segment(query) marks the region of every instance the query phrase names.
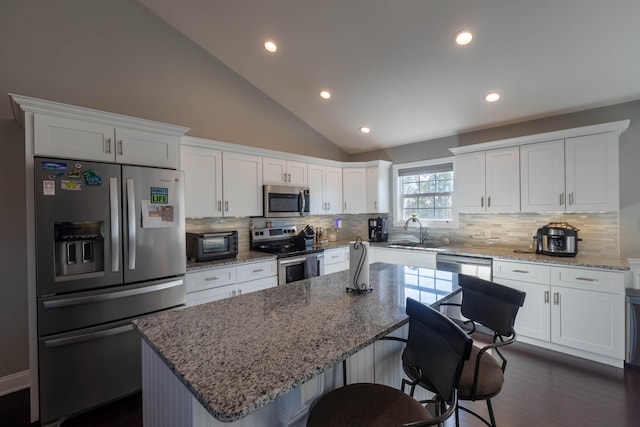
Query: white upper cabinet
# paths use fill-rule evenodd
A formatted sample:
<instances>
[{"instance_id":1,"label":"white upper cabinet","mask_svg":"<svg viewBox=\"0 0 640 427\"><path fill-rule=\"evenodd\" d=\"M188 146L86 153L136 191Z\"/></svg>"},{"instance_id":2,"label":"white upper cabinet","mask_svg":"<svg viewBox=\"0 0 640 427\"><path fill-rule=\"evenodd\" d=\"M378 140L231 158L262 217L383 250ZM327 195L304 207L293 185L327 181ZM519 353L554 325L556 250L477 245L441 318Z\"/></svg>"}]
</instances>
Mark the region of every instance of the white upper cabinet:
<instances>
[{"instance_id":1,"label":"white upper cabinet","mask_svg":"<svg viewBox=\"0 0 640 427\"><path fill-rule=\"evenodd\" d=\"M475 152L457 155L455 161L455 188L459 212L516 212L520 211L519 166L519 147L508 147L506 148Z\"/></svg>"},{"instance_id":2,"label":"white upper cabinet","mask_svg":"<svg viewBox=\"0 0 640 427\"><path fill-rule=\"evenodd\" d=\"M366 193L367 195L366 187L367 183L366 168L362 167L363 168L343 168L342 172L343 178L343 212L353 214L365 213L367 209Z\"/></svg>"},{"instance_id":3,"label":"white upper cabinet","mask_svg":"<svg viewBox=\"0 0 640 427\"><path fill-rule=\"evenodd\" d=\"M619 209L619 167L618 138L615 132L583 136L554 141L523 145L521 149L521 196L522 210L529 212L543 212L564 211L575 212L596 210L601 211L614 211Z\"/></svg>"},{"instance_id":4,"label":"white upper cabinet","mask_svg":"<svg viewBox=\"0 0 640 427\"><path fill-rule=\"evenodd\" d=\"M342 168L312 164L308 164L308 186L310 190L310 214L333 214L341 212L342 189Z\"/></svg>"},{"instance_id":5,"label":"white upper cabinet","mask_svg":"<svg viewBox=\"0 0 640 427\"><path fill-rule=\"evenodd\" d=\"M263 190L262 157L258 156L232 152L223 152L223 191L224 199L223 206L224 216L263 216Z\"/></svg>"},{"instance_id":6,"label":"white upper cabinet","mask_svg":"<svg viewBox=\"0 0 640 427\"><path fill-rule=\"evenodd\" d=\"M248 216L261 216L263 207L262 202L262 157L232 152L227 152L195 144L191 145L183 143L181 149L181 168L185 173L185 190L186 216L191 218L196 217Z\"/></svg>"},{"instance_id":7,"label":"white upper cabinet","mask_svg":"<svg viewBox=\"0 0 640 427\"><path fill-rule=\"evenodd\" d=\"M222 152L218 150L186 145L181 145L181 168L185 173L185 210L187 218L208 217L218 217L223 215Z\"/></svg>"},{"instance_id":8,"label":"white upper cabinet","mask_svg":"<svg viewBox=\"0 0 640 427\"><path fill-rule=\"evenodd\" d=\"M179 149L180 139L189 129L184 127L101 111L13 94L9 94L15 119L28 130L25 134L27 144L32 147L34 155L158 167L177 169L179 165Z\"/></svg>"},{"instance_id":9,"label":"white upper cabinet","mask_svg":"<svg viewBox=\"0 0 640 427\"><path fill-rule=\"evenodd\" d=\"M307 172L308 167L306 163L281 159L267 157L263 157L263 184L280 185L306 187L308 183Z\"/></svg>"},{"instance_id":10,"label":"white upper cabinet","mask_svg":"<svg viewBox=\"0 0 640 427\"><path fill-rule=\"evenodd\" d=\"M389 195L390 191L390 167L386 165L381 165L377 166L367 167L366 172L366 182L367 194L366 192L367 213L386 213L390 212L390 199Z\"/></svg>"}]
</instances>

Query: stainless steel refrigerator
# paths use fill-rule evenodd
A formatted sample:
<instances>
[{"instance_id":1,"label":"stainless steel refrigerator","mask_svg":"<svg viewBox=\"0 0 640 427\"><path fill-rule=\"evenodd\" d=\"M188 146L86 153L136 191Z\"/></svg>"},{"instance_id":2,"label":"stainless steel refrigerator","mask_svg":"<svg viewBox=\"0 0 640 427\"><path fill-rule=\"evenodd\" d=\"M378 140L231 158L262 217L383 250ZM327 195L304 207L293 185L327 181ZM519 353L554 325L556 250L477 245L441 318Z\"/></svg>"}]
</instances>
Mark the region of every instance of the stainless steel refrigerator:
<instances>
[{"instance_id":1,"label":"stainless steel refrigerator","mask_svg":"<svg viewBox=\"0 0 640 427\"><path fill-rule=\"evenodd\" d=\"M184 275L186 271L183 173L175 170L50 158L34 158L37 260L38 356L40 419L43 424L70 416L138 391L141 387L140 338L131 326L131 320L146 314L183 305L185 301Z\"/></svg>"}]
</instances>

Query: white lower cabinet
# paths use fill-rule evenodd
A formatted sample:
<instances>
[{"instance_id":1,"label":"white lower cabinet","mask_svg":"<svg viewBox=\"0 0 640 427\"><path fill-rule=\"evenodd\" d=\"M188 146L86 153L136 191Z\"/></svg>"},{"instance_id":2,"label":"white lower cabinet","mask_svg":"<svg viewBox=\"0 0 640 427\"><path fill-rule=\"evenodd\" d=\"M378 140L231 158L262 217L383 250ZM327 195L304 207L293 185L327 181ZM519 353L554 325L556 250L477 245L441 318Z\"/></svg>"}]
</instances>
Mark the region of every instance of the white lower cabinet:
<instances>
[{"instance_id":1,"label":"white lower cabinet","mask_svg":"<svg viewBox=\"0 0 640 427\"><path fill-rule=\"evenodd\" d=\"M187 273L186 278L186 306L192 306L261 290L277 286L277 264L274 260L249 263L244 263L232 266L214 268L202 271Z\"/></svg>"},{"instance_id":2,"label":"white lower cabinet","mask_svg":"<svg viewBox=\"0 0 640 427\"><path fill-rule=\"evenodd\" d=\"M518 313L515 328L521 340L555 350L620 367L623 366L625 346L624 339L625 326L624 313L625 284L628 279L626 272L618 271L549 266L550 265L494 260L494 282L526 292L525 303Z\"/></svg>"},{"instance_id":3,"label":"white lower cabinet","mask_svg":"<svg viewBox=\"0 0 640 427\"><path fill-rule=\"evenodd\" d=\"M339 248L328 249L324 251L324 270L325 274L328 274L346 270L349 268L348 247L341 247Z\"/></svg>"}]
</instances>

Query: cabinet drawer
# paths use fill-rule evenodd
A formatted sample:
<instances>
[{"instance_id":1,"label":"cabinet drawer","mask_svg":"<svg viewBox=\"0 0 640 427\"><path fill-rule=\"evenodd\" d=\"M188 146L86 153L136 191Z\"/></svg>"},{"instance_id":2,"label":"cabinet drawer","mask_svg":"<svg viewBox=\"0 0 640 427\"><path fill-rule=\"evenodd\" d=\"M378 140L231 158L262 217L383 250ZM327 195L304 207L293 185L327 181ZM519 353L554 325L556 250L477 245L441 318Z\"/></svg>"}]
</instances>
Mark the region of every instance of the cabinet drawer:
<instances>
[{"instance_id":1,"label":"cabinet drawer","mask_svg":"<svg viewBox=\"0 0 640 427\"><path fill-rule=\"evenodd\" d=\"M209 289L205 289L196 292L186 293L186 304L188 307L202 304L227 298L234 296L237 288L234 284L231 285L221 286Z\"/></svg>"},{"instance_id":2,"label":"cabinet drawer","mask_svg":"<svg viewBox=\"0 0 640 427\"><path fill-rule=\"evenodd\" d=\"M571 268L551 267L551 284L572 288L582 289L609 293L624 294L625 282L625 272L595 270L589 269Z\"/></svg>"},{"instance_id":3,"label":"cabinet drawer","mask_svg":"<svg viewBox=\"0 0 640 427\"><path fill-rule=\"evenodd\" d=\"M236 282L236 266L230 267L218 268L200 272L188 273L186 276L186 293L194 292L221 286L232 284Z\"/></svg>"},{"instance_id":4,"label":"cabinet drawer","mask_svg":"<svg viewBox=\"0 0 640 427\"><path fill-rule=\"evenodd\" d=\"M277 263L274 259L269 261L241 264L237 266L237 282L240 283L277 275Z\"/></svg>"},{"instance_id":5,"label":"cabinet drawer","mask_svg":"<svg viewBox=\"0 0 640 427\"><path fill-rule=\"evenodd\" d=\"M534 283L546 284L550 284L550 267L545 265L537 264L504 261L498 260L493 260L493 278L502 278Z\"/></svg>"},{"instance_id":6,"label":"cabinet drawer","mask_svg":"<svg viewBox=\"0 0 640 427\"><path fill-rule=\"evenodd\" d=\"M324 259L325 267L332 264L343 263L346 261L347 253L346 248L340 248L336 249L324 250Z\"/></svg>"}]
</instances>

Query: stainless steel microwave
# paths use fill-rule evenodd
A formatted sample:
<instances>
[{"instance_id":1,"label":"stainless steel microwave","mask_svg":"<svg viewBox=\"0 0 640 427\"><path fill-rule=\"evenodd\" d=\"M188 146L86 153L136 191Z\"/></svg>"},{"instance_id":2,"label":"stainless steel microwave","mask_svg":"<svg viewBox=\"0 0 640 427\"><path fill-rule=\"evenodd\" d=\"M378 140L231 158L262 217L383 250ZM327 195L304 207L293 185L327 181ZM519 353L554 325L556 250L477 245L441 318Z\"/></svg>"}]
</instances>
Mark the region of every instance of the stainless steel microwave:
<instances>
[{"instance_id":1,"label":"stainless steel microwave","mask_svg":"<svg viewBox=\"0 0 640 427\"><path fill-rule=\"evenodd\" d=\"M238 252L238 231L225 231L221 232L195 233L186 232L186 241L187 257L198 262L215 260L235 257Z\"/></svg>"},{"instance_id":2,"label":"stainless steel microwave","mask_svg":"<svg viewBox=\"0 0 640 427\"><path fill-rule=\"evenodd\" d=\"M305 187L293 187L269 185L264 185L263 190L263 201L264 205L263 212L263 217L288 217L305 216L309 215L309 199L310 195L309 188Z\"/></svg>"}]
</instances>

